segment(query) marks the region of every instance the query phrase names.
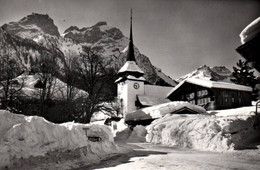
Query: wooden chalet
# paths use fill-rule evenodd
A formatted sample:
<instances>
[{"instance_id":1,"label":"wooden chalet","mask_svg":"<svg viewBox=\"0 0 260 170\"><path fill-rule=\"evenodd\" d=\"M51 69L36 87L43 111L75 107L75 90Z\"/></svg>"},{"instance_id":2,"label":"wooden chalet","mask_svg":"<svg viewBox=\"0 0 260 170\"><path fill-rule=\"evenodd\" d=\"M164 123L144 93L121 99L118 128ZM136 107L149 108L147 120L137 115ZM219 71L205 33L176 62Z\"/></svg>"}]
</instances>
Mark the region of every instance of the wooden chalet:
<instances>
[{"instance_id":1,"label":"wooden chalet","mask_svg":"<svg viewBox=\"0 0 260 170\"><path fill-rule=\"evenodd\" d=\"M243 106L247 106L251 105L251 98L252 88L250 87L230 83L213 81L193 78L188 78L190 79L185 80L180 83L173 89L168 93L167 98L173 101L187 101L193 104L195 104L203 107L207 110L215 110L235 108Z\"/></svg>"}]
</instances>

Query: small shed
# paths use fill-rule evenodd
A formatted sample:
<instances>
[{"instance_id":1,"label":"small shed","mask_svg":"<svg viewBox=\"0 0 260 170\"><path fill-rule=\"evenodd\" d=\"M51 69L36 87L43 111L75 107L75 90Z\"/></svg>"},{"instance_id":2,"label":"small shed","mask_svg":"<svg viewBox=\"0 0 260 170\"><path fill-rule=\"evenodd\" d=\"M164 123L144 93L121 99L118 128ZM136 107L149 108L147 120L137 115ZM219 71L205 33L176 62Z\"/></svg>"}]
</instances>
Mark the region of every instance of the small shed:
<instances>
[{"instance_id":1,"label":"small shed","mask_svg":"<svg viewBox=\"0 0 260 170\"><path fill-rule=\"evenodd\" d=\"M231 83L224 82L220 82L195 78L190 78L185 80L180 83L173 89L168 93L167 98L173 101L187 101L193 104L198 105L203 107L207 110L215 110L235 108L245 106L251 106L251 99L252 89L251 87L239 85Z\"/></svg>"}]
</instances>

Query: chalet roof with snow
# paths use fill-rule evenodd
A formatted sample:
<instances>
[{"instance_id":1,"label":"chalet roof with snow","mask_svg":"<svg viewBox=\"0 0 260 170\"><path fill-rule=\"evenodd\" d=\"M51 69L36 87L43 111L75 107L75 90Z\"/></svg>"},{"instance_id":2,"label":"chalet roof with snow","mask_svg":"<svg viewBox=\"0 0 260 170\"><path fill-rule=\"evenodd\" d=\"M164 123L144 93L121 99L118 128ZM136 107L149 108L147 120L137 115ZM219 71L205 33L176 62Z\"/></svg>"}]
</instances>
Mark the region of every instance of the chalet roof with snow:
<instances>
[{"instance_id":1,"label":"chalet roof with snow","mask_svg":"<svg viewBox=\"0 0 260 170\"><path fill-rule=\"evenodd\" d=\"M208 80L195 78L189 78L181 82L167 94L167 98L168 97L183 85L183 84L188 83L204 87L209 88L227 89L233 90L244 91L252 92L252 88L247 86L235 84L233 83L221 82Z\"/></svg>"},{"instance_id":2,"label":"chalet roof with snow","mask_svg":"<svg viewBox=\"0 0 260 170\"><path fill-rule=\"evenodd\" d=\"M169 102L156 105L148 107L143 108L130 113L126 115L125 119L126 123L133 121L140 121L140 122L144 120L152 120L160 118L166 115L167 114L189 113L193 113L191 114L198 113L205 113L206 111L205 109L199 106L191 104L188 102L180 101L177 101L173 102Z\"/></svg>"}]
</instances>

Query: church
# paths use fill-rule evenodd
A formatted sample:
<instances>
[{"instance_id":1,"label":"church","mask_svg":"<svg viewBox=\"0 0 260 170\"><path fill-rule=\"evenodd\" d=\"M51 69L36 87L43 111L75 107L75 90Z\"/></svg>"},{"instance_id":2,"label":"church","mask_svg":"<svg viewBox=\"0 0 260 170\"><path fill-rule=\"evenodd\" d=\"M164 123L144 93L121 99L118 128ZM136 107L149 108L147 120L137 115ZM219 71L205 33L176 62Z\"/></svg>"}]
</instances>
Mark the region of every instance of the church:
<instances>
[{"instance_id":1,"label":"church","mask_svg":"<svg viewBox=\"0 0 260 170\"><path fill-rule=\"evenodd\" d=\"M147 82L144 77L144 73L137 64L134 53L133 35L132 26L132 13L131 11L130 26L130 33L128 49L127 54L127 59L125 63L122 67L118 72L118 78L115 82L117 85L117 97L121 104L122 112L124 117L128 114L134 113L135 112L142 108L161 104L166 103L173 101L187 101L192 104L199 105L203 107L207 110L226 109L244 106L249 106L251 103L251 98L252 88L245 86L224 82L218 82L210 80L204 81L197 79L194 80L190 79L185 80L179 83L176 87L153 85Z\"/></svg>"},{"instance_id":2,"label":"church","mask_svg":"<svg viewBox=\"0 0 260 170\"><path fill-rule=\"evenodd\" d=\"M144 73L137 64L134 53L133 37L132 28L132 14L131 12L130 31L130 37L128 49L127 54L127 61L119 71L118 74L119 78L114 82L117 83L117 89L118 99L120 102L122 107L122 111L124 116L128 113L135 111L138 109L163 103L170 102L170 100L165 98L167 94L173 87L162 86L152 85L147 82L144 77L143 78Z\"/></svg>"}]
</instances>

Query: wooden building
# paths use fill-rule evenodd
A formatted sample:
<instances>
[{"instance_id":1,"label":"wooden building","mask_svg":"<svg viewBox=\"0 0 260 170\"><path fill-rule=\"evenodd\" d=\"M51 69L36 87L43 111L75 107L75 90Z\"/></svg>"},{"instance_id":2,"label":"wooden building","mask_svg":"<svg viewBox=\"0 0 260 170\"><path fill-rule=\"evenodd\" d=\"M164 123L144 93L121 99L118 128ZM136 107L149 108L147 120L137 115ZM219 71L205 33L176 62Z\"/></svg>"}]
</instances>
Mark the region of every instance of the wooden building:
<instances>
[{"instance_id":1,"label":"wooden building","mask_svg":"<svg viewBox=\"0 0 260 170\"><path fill-rule=\"evenodd\" d=\"M213 81L193 78L190 78L180 83L173 89L168 93L167 98L173 101L187 101L193 104L195 104L203 107L207 110L215 110L235 108L243 106L247 106L251 105L251 98L252 88L250 87L230 83Z\"/></svg>"}]
</instances>

